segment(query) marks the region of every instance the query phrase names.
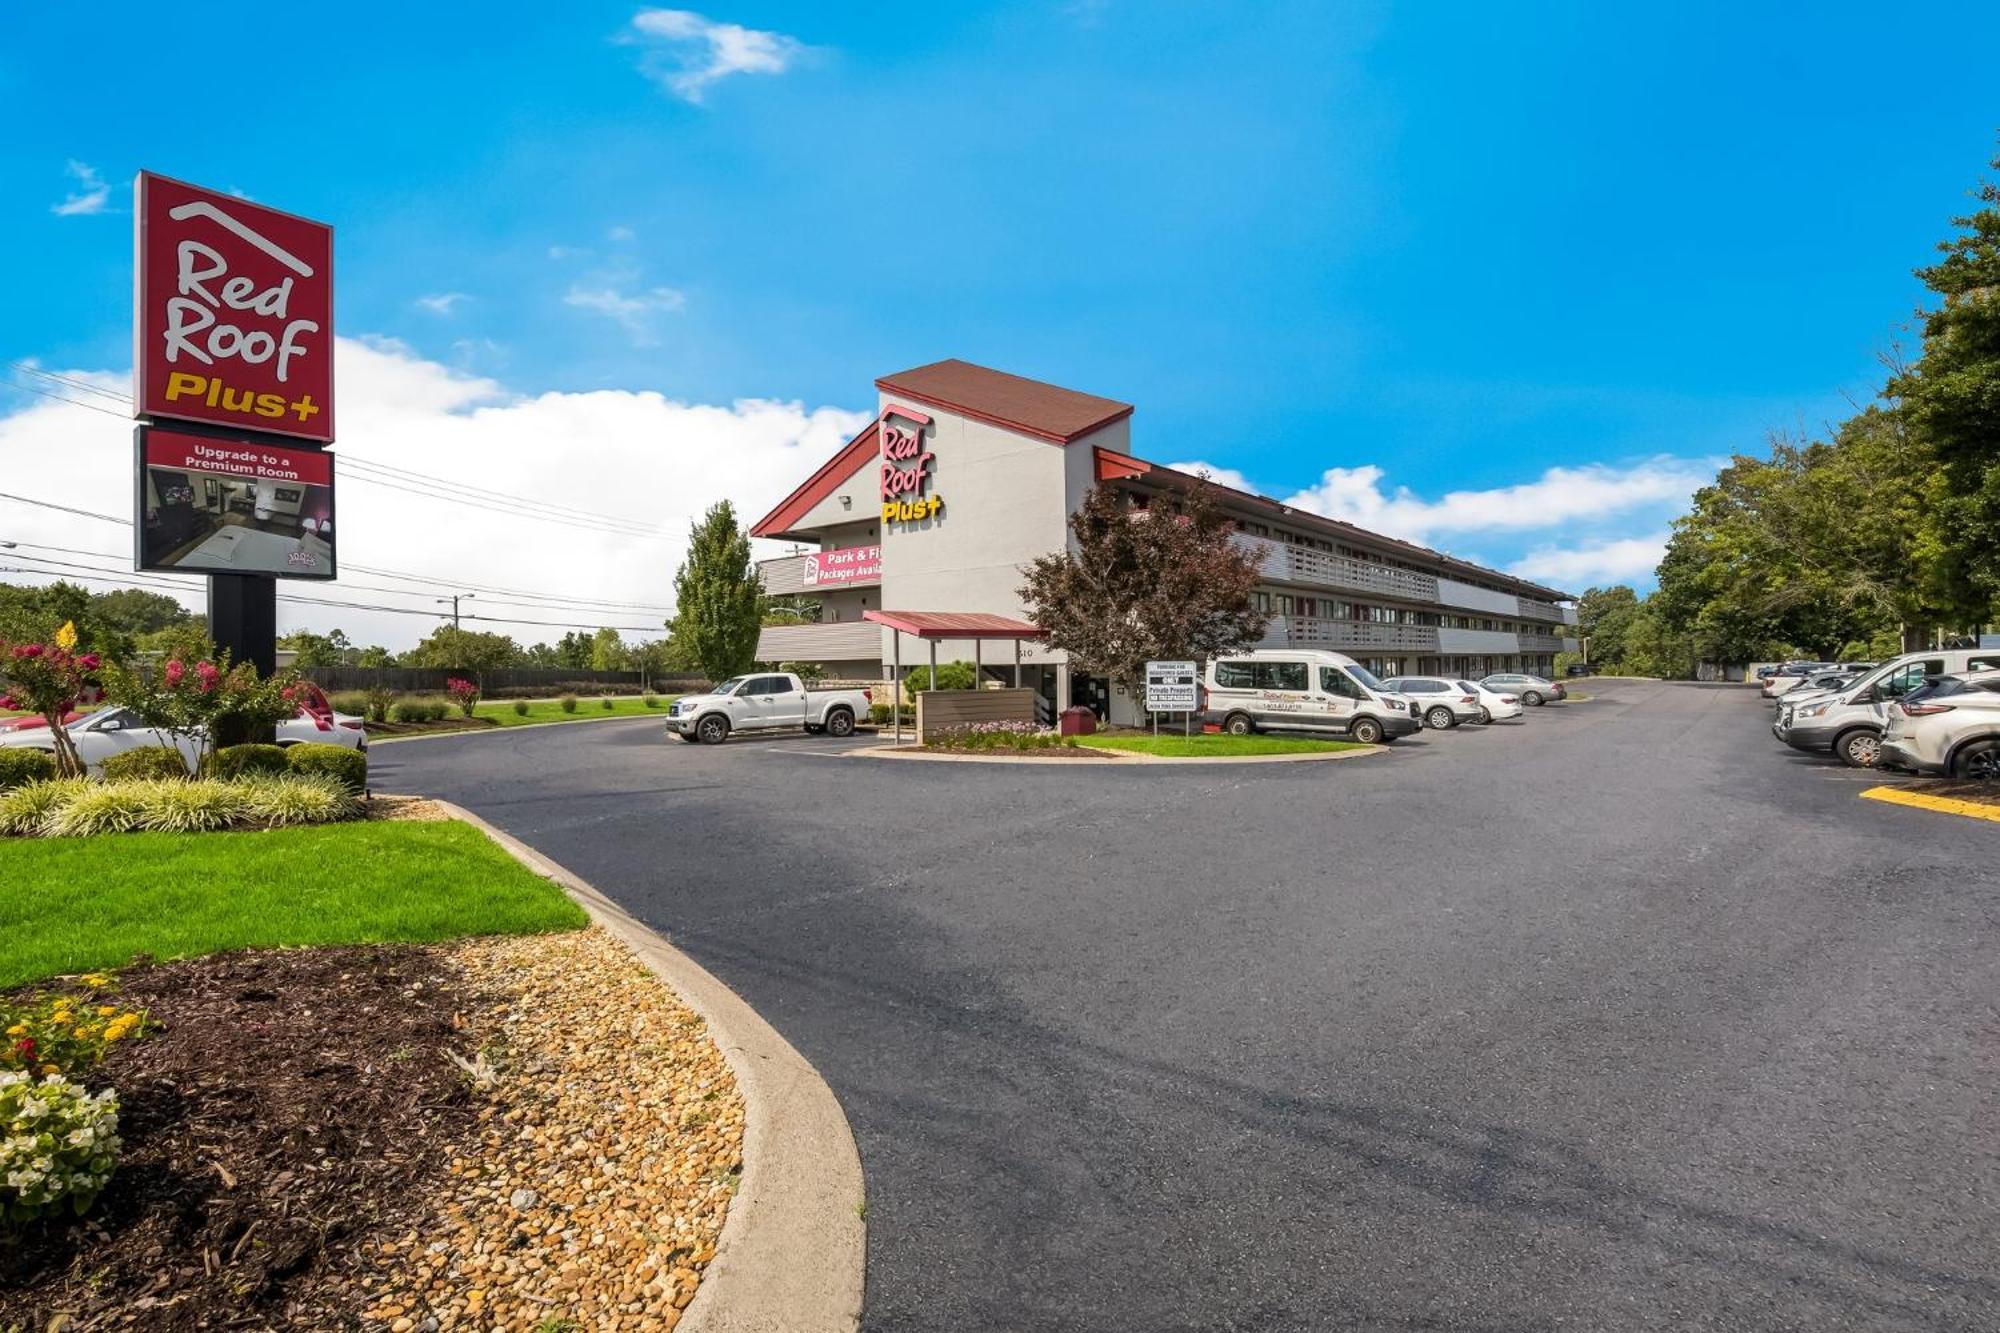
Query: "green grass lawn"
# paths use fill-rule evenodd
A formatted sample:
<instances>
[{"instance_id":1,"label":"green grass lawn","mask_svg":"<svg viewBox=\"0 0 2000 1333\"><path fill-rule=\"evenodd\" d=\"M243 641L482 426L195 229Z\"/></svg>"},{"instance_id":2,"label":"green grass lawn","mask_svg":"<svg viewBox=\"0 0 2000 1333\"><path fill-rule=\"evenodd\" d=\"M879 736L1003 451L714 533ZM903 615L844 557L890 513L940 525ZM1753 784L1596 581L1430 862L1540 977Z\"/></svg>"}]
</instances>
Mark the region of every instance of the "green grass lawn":
<instances>
[{"instance_id":1,"label":"green grass lawn","mask_svg":"<svg viewBox=\"0 0 2000 1333\"><path fill-rule=\"evenodd\" d=\"M1186 736L1162 732L1159 736L1120 734L1082 736L1077 739L1082 746L1134 752L1173 758L1204 757L1239 757L1328 752L1365 748L1358 742L1301 737L1266 735L1235 736L1223 734L1201 734Z\"/></svg>"},{"instance_id":2,"label":"green grass lawn","mask_svg":"<svg viewBox=\"0 0 2000 1333\"><path fill-rule=\"evenodd\" d=\"M140 951L165 959L250 947L433 941L467 935L528 933L582 927L587 917L558 887L527 870L479 831L461 822L358 822L248 833L118 834L87 838L9 839L0 842L0 987L52 976L120 966Z\"/></svg>"},{"instance_id":3,"label":"green grass lawn","mask_svg":"<svg viewBox=\"0 0 2000 1333\"><path fill-rule=\"evenodd\" d=\"M648 709L639 696L611 697L612 708L606 710L599 699L579 698L574 713L565 713L557 701L528 701L526 715L516 715L511 700L484 701L475 706L475 716L491 718L502 727L544 722L584 720L645 715L665 718L673 696L657 696L657 707Z\"/></svg>"}]
</instances>

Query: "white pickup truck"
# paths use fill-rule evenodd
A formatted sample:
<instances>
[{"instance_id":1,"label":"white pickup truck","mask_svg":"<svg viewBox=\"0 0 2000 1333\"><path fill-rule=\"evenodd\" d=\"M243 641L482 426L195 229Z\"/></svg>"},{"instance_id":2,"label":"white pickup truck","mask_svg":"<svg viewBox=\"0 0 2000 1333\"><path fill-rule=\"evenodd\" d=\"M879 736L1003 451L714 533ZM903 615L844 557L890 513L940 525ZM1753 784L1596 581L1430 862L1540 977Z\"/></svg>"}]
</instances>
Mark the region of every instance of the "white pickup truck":
<instances>
[{"instance_id":1,"label":"white pickup truck","mask_svg":"<svg viewBox=\"0 0 2000 1333\"><path fill-rule=\"evenodd\" d=\"M858 718L866 716L871 702L865 689L811 690L793 673L760 673L736 677L718 684L708 693L680 697L671 706L666 724L668 733L688 742L719 744L734 731L803 730L809 733L845 737L853 733Z\"/></svg>"}]
</instances>

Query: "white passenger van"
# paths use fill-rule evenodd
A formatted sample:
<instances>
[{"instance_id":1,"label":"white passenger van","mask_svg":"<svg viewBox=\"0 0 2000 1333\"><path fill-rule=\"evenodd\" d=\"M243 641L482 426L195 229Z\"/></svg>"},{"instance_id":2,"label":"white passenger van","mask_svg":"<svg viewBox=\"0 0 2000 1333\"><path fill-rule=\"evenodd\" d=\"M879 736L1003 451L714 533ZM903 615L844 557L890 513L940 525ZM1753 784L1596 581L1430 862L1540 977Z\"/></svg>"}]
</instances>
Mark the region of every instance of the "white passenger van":
<instances>
[{"instance_id":1,"label":"white passenger van","mask_svg":"<svg viewBox=\"0 0 2000 1333\"><path fill-rule=\"evenodd\" d=\"M1241 735L1266 730L1336 733L1373 744L1417 732L1421 726L1408 701L1384 689L1381 682L1351 657L1329 651L1271 649L1220 655L1208 662L1206 674L1207 701L1202 721L1218 723L1226 733Z\"/></svg>"}]
</instances>

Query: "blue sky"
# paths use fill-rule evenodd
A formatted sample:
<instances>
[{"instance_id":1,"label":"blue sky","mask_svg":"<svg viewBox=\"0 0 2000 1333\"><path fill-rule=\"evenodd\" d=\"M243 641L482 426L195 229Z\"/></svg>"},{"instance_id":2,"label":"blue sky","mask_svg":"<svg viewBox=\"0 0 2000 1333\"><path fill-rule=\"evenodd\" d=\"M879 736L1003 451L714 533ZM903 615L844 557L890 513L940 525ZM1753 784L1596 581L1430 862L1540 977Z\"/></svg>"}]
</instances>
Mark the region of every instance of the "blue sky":
<instances>
[{"instance_id":1,"label":"blue sky","mask_svg":"<svg viewBox=\"0 0 2000 1333\"><path fill-rule=\"evenodd\" d=\"M232 189L337 226L340 331L521 398L649 389L690 405L770 399L825 410L868 408L874 375L953 355L1135 402L1134 451L1158 461L1201 461L1272 492L1385 523L1467 556L1576 580L1636 563L1713 457L1838 417L1879 383L1877 359L1922 295L1912 277L1995 153L2000 7L1664 6L1187 6L1104 2L983 5L739 4L684 13L625 5L209 5L169 23L153 5L93 9L87 31L55 6L15 13L0 62L7 283L0 357L95 372L129 368L129 178L139 166ZM645 498L599 492L592 508L638 514ZM573 441L578 466L617 466L618 443L600 458ZM400 465L433 471L416 445Z\"/></svg>"}]
</instances>

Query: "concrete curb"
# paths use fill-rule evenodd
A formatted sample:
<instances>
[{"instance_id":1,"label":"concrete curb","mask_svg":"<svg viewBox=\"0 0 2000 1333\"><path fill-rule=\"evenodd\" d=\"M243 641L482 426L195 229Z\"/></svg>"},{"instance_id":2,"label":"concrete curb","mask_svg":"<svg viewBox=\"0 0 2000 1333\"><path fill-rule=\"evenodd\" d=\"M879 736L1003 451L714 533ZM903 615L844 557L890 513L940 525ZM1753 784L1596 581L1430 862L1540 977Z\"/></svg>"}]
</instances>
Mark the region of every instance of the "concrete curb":
<instances>
[{"instance_id":1,"label":"concrete curb","mask_svg":"<svg viewBox=\"0 0 2000 1333\"><path fill-rule=\"evenodd\" d=\"M664 711L654 714L614 714L607 716L591 716L486 728L473 728L395 736L369 736L370 750L381 745L418 741L512 734L534 729L590 723L627 722L648 720L656 716L664 722Z\"/></svg>"},{"instance_id":2,"label":"concrete curb","mask_svg":"<svg viewBox=\"0 0 2000 1333\"><path fill-rule=\"evenodd\" d=\"M839 1102L815 1069L740 997L686 955L580 878L519 840L460 807L439 800L439 807L483 832L528 868L560 885L601 926L622 940L703 1019L728 1062L746 1107L741 1182L730 1206L717 1250L679 1324L679 1333L851 1333L859 1327L863 1299L865 1250L864 1187L857 1147Z\"/></svg>"},{"instance_id":3,"label":"concrete curb","mask_svg":"<svg viewBox=\"0 0 2000 1333\"><path fill-rule=\"evenodd\" d=\"M2000 822L2000 805L1913 791L1893 786L1884 785L1868 788L1859 793L1859 798L1993 822Z\"/></svg>"},{"instance_id":4,"label":"concrete curb","mask_svg":"<svg viewBox=\"0 0 2000 1333\"><path fill-rule=\"evenodd\" d=\"M1388 747L1378 745L1355 750L1267 755L1178 757L1150 755L1130 751L1098 750L1114 764L1159 765L1228 765L1315 762L1356 759L1389 752ZM1030 754L1010 755L938 753L884 747L850 751L844 757L921 762L1055 765L1074 766L1093 762L1069 758L1043 758Z\"/></svg>"}]
</instances>

